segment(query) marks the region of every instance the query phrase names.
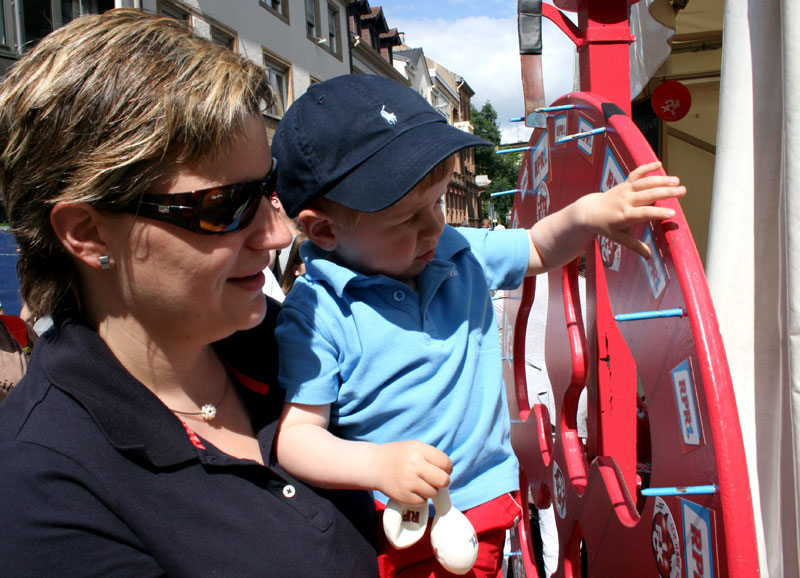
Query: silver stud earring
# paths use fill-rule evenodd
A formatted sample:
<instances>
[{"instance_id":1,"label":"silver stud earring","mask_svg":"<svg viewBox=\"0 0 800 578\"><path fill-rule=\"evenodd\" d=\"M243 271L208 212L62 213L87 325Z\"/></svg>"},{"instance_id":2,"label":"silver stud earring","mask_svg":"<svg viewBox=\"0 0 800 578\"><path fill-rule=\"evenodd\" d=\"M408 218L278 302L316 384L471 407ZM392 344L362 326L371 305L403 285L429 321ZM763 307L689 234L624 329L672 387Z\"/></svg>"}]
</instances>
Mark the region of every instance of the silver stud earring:
<instances>
[{"instance_id":1,"label":"silver stud earring","mask_svg":"<svg viewBox=\"0 0 800 578\"><path fill-rule=\"evenodd\" d=\"M106 271L110 270L109 256L103 255L98 258L99 263L101 271Z\"/></svg>"}]
</instances>

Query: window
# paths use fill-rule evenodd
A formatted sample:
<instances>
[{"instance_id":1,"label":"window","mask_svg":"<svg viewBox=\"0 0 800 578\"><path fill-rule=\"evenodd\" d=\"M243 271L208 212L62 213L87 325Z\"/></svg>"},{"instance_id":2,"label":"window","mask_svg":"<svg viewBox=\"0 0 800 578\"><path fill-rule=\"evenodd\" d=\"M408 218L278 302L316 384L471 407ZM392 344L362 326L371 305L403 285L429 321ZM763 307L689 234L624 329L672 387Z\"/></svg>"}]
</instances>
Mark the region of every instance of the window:
<instances>
[{"instance_id":1,"label":"window","mask_svg":"<svg viewBox=\"0 0 800 578\"><path fill-rule=\"evenodd\" d=\"M114 0L91 0L90 4L96 8L95 13L104 13L105 11L113 9L115 6Z\"/></svg>"},{"instance_id":2,"label":"window","mask_svg":"<svg viewBox=\"0 0 800 578\"><path fill-rule=\"evenodd\" d=\"M219 28L212 26L211 29L211 41L225 47L232 51L236 51L235 37L231 34Z\"/></svg>"},{"instance_id":3,"label":"window","mask_svg":"<svg viewBox=\"0 0 800 578\"><path fill-rule=\"evenodd\" d=\"M328 4L328 48L332 53L337 55L341 53L340 36L339 10L335 5Z\"/></svg>"},{"instance_id":4,"label":"window","mask_svg":"<svg viewBox=\"0 0 800 578\"><path fill-rule=\"evenodd\" d=\"M175 5L169 4L165 2L161 2L159 6L159 14L188 22L189 20L189 15L188 11L182 9Z\"/></svg>"},{"instance_id":5,"label":"window","mask_svg":"<svg viewBox=\"0 0 800 578\"><path fill-rule=\"evenodd\" d=\"M67 23L82 14L95 13L101 13L114 8L114 0L18 0L12 3L7 0L0 5L0 45L19 53L23 53L33 47L36 43L53 30ZM19 24L18 29L14 24L17 20Z\"/></svg>"},{"instance_id":6,"label":"window","mask_svg":"<svg viewBox=\"0 0 800 578\"><path fill-rule=\"evenodd\" d=\"M269 54L265 50L263 57L265 69L268 75L269 81L273 91L274 101L273 106L264 112L264 116L268 138L271 142L277 129L280 120L284 113L285 109L289 104L290 96L288 92L288 88L290 84L290 65L280 59Z\"/></svg>"},{"instance_id":7,"label":"window","mask_svg":"<svg viewBox=\"0 0 800 578\"><path fill-rule=\"evenodd\" d=\"M370 43L373 49L380 53L380 42L379 33L375 27L369 27L369 31Z\"/></svg>"},{"instance_id":8,"label":"window","mask_svg":"<svg viewBox=\"0 0 800 578\"><path fill-rule=\"evenodd\" d=\"M272 87L274 98L274 103L272 107L266 111L266 115L280 118L283 116L287 102L287 87L288 67L285 65L265 55L264 58L264 66L268 74L270 86Z\"/></svg>"},{"instance_id":9,"label":"window","mask_svg":"<svg viewBox=\"0 0 800 578\"><path fill-rule=\"evenodd\" d=\"M319 19L319 13L318 0L305 0L306 20L307 36L316 41L319 37L317 27L317 23Z\"/></svg>"},{"instance_id":10,"label":"window","mask_svg":"<svg viewBox=\"0 0 800 578\"><path fill-rule=\"evenodd\" d=\"M27 51L46 35L53 30L53 12L50 0L27 0L22 4L21 25L22 38L20 43L23 51Z\"/></svg>"},{"instance_id":11,"label":"window","mask_svg":"<svg viewBox=\"0 0 800 578\"><path fill-rule=\"evenodd\" d=\"M3 47L8 47L9 43L6 34L6 27L5 22L6 22L4 6L0 5L0 45L5 46Z\"/></svg>"},{"instance_id":12,"label":"window","mask_svg":"<svg viewBox=\"0 0 800 578\"><path fill-rule=\"evenodd\" d=\"M288 22L289 14L289 0L259 0L259 4L264 8L272 12L285 21Z\"/></svg>"}]
</instances>

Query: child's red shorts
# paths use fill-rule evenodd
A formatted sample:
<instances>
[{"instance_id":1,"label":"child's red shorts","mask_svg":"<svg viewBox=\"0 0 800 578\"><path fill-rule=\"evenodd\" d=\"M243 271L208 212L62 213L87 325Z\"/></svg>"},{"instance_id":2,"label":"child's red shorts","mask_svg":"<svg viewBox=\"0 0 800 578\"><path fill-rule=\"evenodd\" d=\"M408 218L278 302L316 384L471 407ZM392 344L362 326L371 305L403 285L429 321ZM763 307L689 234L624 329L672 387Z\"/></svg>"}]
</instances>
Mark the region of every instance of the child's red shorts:
<instances>
[{"instance_id":1,"label":"child's red shorts","mask_svg":"<svg viewBox=\"0 0 800 578\"><path fill-rule=\"evenodd\" d=\"M520 520L522 512L518 498L518 491L500 496L488 502L463 512L471 523L478 537L479 545L478 558L472 570L464 576L471 578L498 578L501 573L506 530L514 526ZM431 517L424 535L418 542L409 548L399 550L390 545L384 535L382 517L386 506L376 501L378 513L378 536L379 546L378 564L381 578L440 578L458 576L445 570L436 560L430 543Z\"/></svg>"}]
</instances>

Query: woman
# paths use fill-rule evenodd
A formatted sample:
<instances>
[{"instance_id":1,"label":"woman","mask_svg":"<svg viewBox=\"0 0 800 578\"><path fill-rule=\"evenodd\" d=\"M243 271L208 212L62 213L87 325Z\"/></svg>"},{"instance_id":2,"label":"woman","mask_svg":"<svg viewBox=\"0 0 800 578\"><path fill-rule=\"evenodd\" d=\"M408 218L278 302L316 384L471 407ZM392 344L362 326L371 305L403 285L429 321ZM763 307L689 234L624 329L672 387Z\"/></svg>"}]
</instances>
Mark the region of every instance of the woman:
<instances>
[{"instance_id":1,"label":"woman","mask_svg":"<svg viewBox=\"0 0 800 578\"><path fill-rule=\"evenodd\" d=\"M20 252L18 269L23 297L35 316L53 315L56 325L39 340L26 376L0 407L0 515L4 528L0 546L3 574L17 576L376 576L371 499L365 494L314 490L293 479L275 463L271 445L283 395L274 387L275 347L272 330L277 306L261 294L269 251L287 244L289 235L271 207L277 166L270 153L261 113L272 101L265 72L246 59L192 35L182 23L129 10L116 10L78 19L51 34L14 66L0 88L0 185Z\"/></svg>"}]
</instances>

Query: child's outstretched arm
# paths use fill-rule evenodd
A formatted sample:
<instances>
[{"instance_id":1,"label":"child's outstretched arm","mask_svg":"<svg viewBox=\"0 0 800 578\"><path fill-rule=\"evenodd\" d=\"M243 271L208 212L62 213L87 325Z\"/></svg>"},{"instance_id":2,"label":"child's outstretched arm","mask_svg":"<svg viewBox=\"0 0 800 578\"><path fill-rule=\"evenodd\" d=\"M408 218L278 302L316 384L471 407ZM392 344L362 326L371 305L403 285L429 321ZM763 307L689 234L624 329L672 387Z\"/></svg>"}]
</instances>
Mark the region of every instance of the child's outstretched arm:
<instances>
[{"instance_id":1,"label":"child's outstretched arm","mask_svg":"<svg viewBox=\"0 0 800 578\"><path fill-rule=\"evenodd\" d=\"M648 259L650 255L648 246L628 232L631 226L644 221L668 219L675 215L672 209L652 206L653 202L685 195L686 190L675 176L646 176L661 167L660 161L637 167L625 181L603 193L593 193L582 197L570 205L536 223L529 231L531 246L527 275L534 275L560 267L575 258L597 234L601 234Z\"/></svg>"},{"instance_id":2,"label":"child's outstretched arm","mask_svg":"<svg viewBox=\"0 0 800 578\"><path fill-rule=\"evenodd\" d=\"M343 440L333 435L328 429L330 405L307 405L288 403L284 407L275 445L278 462L290 473L305 482L318 487L330 489L356 489L377 490L402 503L413 505L420 504L433 497L439 488L449 485L452 463L446 454L427 444L417 441L406 441L383 444Z\"/></svg>"}]
</instances>

